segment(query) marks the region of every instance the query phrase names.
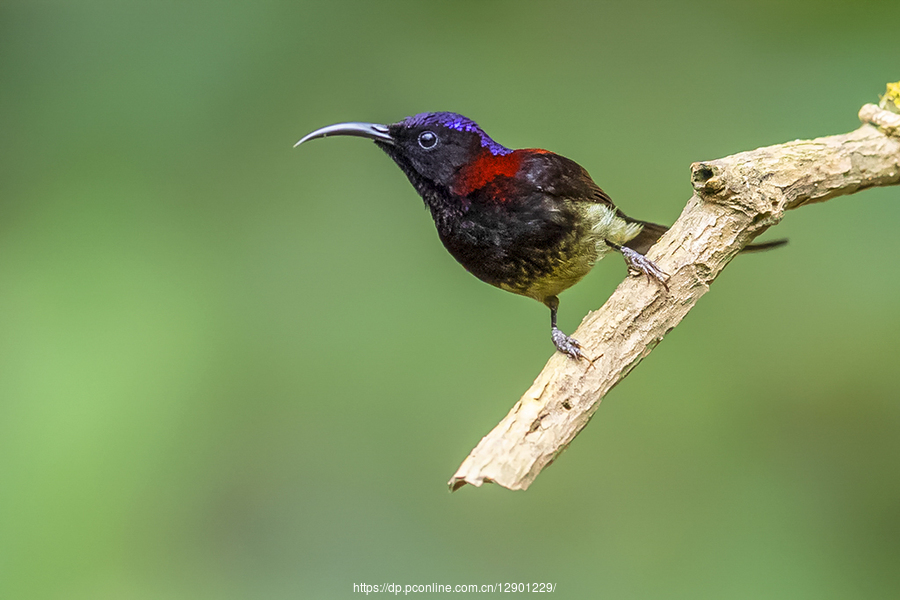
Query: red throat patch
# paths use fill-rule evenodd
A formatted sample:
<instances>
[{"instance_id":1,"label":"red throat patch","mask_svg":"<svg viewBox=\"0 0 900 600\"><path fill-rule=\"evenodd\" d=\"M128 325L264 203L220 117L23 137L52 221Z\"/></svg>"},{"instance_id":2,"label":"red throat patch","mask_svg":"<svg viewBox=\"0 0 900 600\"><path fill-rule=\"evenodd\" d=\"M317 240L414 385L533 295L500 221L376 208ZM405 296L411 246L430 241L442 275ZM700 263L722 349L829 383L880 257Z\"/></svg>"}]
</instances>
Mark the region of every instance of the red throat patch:
<instances>
[{"instance_id":1,"label":"red throat patch","mask_svg":"<svg viewBox=\"0 0 900 600\"><path fill-rule=\"evenodd\" d=\"M458 171L455 183L451 189L452 194L465 196L483 187L491 181L498 177L503 176L511 178L517 174L523 158L523 150L518 150L506 155L493 155L485 148L475 159Z\"/></svg>"}]
</instances>

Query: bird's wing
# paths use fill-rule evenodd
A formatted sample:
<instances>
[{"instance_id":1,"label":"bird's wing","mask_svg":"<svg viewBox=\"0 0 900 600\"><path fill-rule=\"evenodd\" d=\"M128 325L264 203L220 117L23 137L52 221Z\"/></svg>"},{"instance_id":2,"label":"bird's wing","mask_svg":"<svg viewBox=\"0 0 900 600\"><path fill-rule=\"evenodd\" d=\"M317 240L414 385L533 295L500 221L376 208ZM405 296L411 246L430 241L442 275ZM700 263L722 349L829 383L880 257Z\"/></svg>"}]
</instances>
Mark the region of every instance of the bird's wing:
<instances>
[{"instance_id":1,"label":"bird's wing","mask_svg":"<svg viewBox=\"0 0 900 600\"><path fill-rule=\"evenodd\" d=\"M611 208L615 208L612 200L593 180L587 171L573 160L551 152L542 150L530 150L523 160L521 172L535 186L544 193L577 202L600 203Z\"/></svg>"},{"instance_id":2,"label":"bird's wing","mask_svg":"<svg viewBox=\"0 0 900 600\"><path fill-rule=\"evenodd\" d=\"M529 158L528 171L533 174L536 184L544 188L544 192L575 202L584 202L601 204L614 210L617 217L628 223L636 223L641 225L640 233L626 244L630 248L644 254L668 230L666 226L630 218L616 207L611 199L593 180L584 168L568 158L548 152L541 151Z\"/></svg>"}]
</instances>

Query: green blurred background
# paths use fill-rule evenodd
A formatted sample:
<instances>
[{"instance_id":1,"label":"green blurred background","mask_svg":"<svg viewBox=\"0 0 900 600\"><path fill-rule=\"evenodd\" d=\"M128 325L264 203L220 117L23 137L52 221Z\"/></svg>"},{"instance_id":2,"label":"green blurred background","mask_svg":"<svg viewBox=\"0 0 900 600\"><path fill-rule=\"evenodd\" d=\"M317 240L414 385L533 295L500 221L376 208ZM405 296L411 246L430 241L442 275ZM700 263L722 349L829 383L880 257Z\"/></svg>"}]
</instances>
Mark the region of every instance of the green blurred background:
<instances>
[{"instance_id":1,"label":"green blurred background","mask_svg":"<svg viewBox=\"0 0 900 600\"><path fill-rule=\"evenodd\" d=\"M393 121L424 110L453 110L473 117L506 146L550 148L582 163L627 213L643 219L672 223L690 195L689 163L793 139L846 132L859 126L855 112L899 78L898 2L613 3L539 2L70 2L6 0L0 6L0 597L69 599L348 598L354 582L442 583L555 582L560 598L896 598L900 592L900 412L897 358L900 189L876 189L791 213L768 237L788 236L787 249L735 260L681 326L610 396L574 445L523 494L489 486L448 493L445 483L471 448L508 410L551 355L545 307L477 282L443 250L421 201L385 155L361 139L331 139L292 150L292 143L314 128L343 120ZM561 325L568 331L605 300L626 272L621 260L608 260L562 299Z\"/></svg>"}]
</instances>

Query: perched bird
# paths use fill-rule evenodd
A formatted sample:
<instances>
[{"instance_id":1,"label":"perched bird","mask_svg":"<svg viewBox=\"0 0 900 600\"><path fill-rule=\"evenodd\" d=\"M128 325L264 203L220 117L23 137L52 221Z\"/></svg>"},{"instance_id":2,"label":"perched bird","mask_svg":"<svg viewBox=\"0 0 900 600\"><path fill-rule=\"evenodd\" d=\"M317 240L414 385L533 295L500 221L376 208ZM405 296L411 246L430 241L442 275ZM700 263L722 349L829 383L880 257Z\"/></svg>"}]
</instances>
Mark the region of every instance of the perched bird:
<instances>
[{"instance_id":1,"label":"perched bird","mask_svg":"<svg viewBox=\"0 0 900 600\"><path fill-rule=\"evenodd\" d=\"M552 341L557 349L573 358L584 357L579 342L557 328L558 294L580 281L608 251L621 252L629 267L666 287L667 275L644 255L668 228L627 217L578 163L544 149L509 149L492 140L474 121L453 112L420 113L390 125L355 122L335 124L314 131L302 138L294 147L312 139L342 135L368 138L388 154L402 170L430 210L441 241L452 256L477 278L496 287L538 300L550 308ZM759 250L776 243L758 245Z\"/></svg>"}]
</instances>

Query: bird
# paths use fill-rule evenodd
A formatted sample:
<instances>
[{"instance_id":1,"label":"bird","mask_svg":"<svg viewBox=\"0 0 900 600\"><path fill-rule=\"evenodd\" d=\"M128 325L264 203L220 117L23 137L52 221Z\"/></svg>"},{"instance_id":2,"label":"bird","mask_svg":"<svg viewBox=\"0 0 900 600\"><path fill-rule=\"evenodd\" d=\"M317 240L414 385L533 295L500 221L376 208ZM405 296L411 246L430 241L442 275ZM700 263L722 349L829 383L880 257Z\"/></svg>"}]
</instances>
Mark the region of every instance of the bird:
<instances>
[{"instance_id":1,"label":"bird","mask_svg":"<svg viewBox=\"0 0 900 600\"><path fill-rule=\"evenodd\" d=\"M621 253L629 269L667 290L668 275L645 255L667 230L666 226L634 219L622 212L582 166L568 158L544 149L510 149L494 141L475 121L455 112L424 112L391 124L344 122L316 129L299 140L294 147L315 139L337 136L355 136L373 140L400 168L428 207L443 245L466 270L479 279L498 288L542 302L550 311L551 340L558 351L574 359L588 359L580 342L558 329L559 294L581 280L606 253ZM785 242L780 240L747 247L753 250L767 249Z\"/></svg>"}]
</instances>

